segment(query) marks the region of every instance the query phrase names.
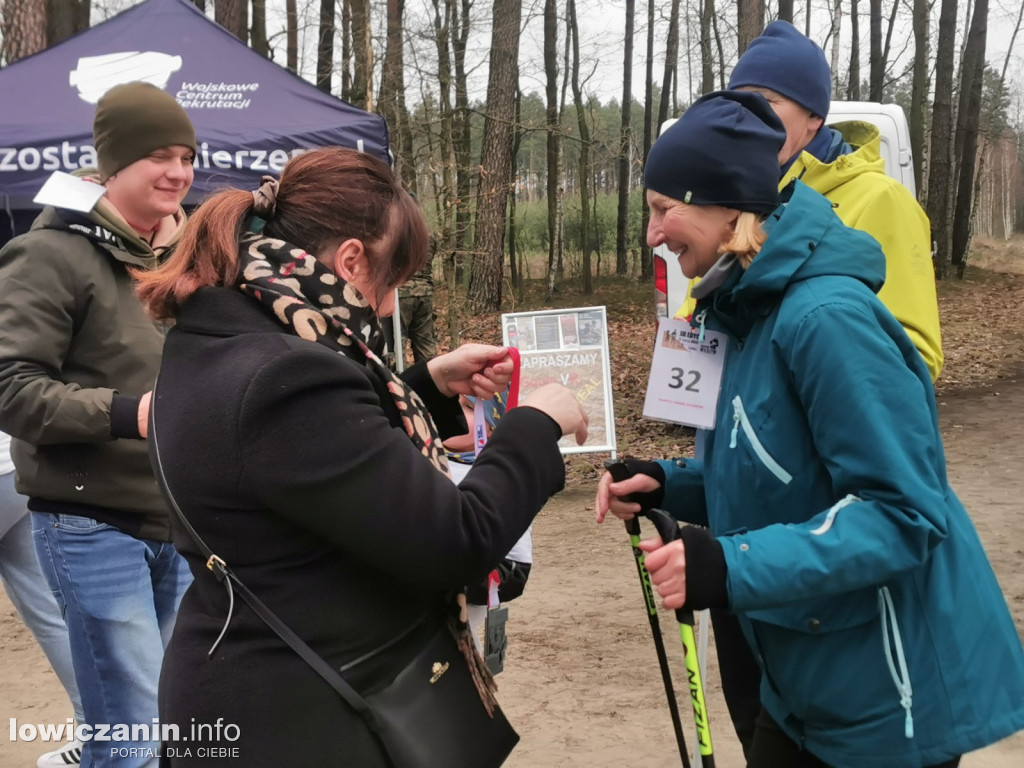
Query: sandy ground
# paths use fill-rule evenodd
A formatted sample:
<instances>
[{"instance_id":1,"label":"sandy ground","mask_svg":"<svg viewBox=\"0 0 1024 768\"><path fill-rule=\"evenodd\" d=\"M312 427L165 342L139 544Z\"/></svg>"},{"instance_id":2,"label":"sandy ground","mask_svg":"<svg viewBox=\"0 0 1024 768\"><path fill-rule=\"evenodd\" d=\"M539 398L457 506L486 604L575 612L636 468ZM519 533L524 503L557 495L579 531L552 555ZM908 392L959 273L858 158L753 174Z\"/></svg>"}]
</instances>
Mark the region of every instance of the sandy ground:
<instances>
[{"instance_id":1,"label":"sandy ground","mask_svg":"<svg viewBox=\"0 0 1024 768\"><path fill-rule=\"evenodd\" d=\"M507 765L511 768L583 767L612 768L633 765L655 768L680 765L663 690L626 534L616 521L598 527L592 519L592 487L571 488L552 501L534 526L535 564L525 595L511 605L509 630L511 643L505 672L499 677L501 701L523 739ZM1005 380L995 387L940 398L940 411L951 479L975 520L1022 635L1024 627L1024 518L1019 507L1024 494L1024 376ZM0 768L30 768L47 745L10 741L7 725L11 717L34 723L62 723L71 711L55 677L5 596L0 592L0 726ZM742 766L742 759L722 700L712 650L706 683L718 767ZM1024 763L1024 733L964 758L965 768L1020 768ZM673 615L663 612L661 620L677 691L685 691L681 650Z\"/></svg>"},{"instance_id":2,"label":"sandy ground","mask_svg":"<svg viewBox=\"0 0 1024 768\"><path fill-rule=\"evenodd\" d=\"M680 765L655 652L625 531L614 521L598 526L593 522L591 488L569 490L552 502L534 526L535 564L525 595L510 607L510 649L506 670L500 677L500 698L523 739L507 765L513 768L542 766L612 768L630 765L658 768ZM1023 375L991 388L940 398L940 415L951 481L974 518L1021 634L1024 638L1024 519L1019 506L1024 494L1024 418L1024 379ZM722 697L712 648L706 682L717 766L744 765ZM963 759L964 768L1021 768L1024 764L1024 732ZM685 692L683 659L673 614L662 611L660 621L674 674L674 690Z\"/></svg>"}]
</instances>

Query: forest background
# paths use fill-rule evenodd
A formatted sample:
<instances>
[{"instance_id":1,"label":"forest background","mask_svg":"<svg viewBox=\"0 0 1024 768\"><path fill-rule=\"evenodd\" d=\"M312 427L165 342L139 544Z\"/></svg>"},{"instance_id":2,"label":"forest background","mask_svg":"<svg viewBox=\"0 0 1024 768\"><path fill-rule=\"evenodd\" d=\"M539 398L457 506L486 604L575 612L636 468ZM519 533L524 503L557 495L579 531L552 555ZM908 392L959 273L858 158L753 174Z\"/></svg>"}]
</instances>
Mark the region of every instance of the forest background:
<instances>
[{"instance_id":1,"label":"forest background","mask_svg":"<svg viewBox=\"0 0 1024 768\"><path fill-rule=\"evenodd\" d=\"M543 280L547 300L571 280L589 297L598 277L611 274L651 280L655 266L644 242L647 212L642 193L642 167L660 123L679 114L700 94L723 87L740 51L774 18L788 19L822 46L832 65L835 98L899 103L909 116L918 198L932 220L936 278L962 274L974 235L1008 239L1024 222L1022 61L1016 50L1024 0L616 0L194 0L195 5L253 48L333 94L386 118L397 172L424 205L439 242L437 271L448 289L447 340L456 344L464 320L479 310L496 310L522 300L526 280ZM0 64L8 65L136 4L133 0L0 0Z\"/></svg>"}]
</instances>

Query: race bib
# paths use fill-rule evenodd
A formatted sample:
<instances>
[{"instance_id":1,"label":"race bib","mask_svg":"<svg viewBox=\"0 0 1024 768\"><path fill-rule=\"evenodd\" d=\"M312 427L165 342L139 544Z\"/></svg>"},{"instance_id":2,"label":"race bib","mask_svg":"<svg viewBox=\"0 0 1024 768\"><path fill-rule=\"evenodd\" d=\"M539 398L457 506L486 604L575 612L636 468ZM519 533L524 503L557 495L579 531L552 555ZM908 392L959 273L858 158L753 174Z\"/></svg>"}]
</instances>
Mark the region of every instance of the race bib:
<instances>
[{"instance_id":1,"label":"race bib","mask_svg":"<svg viewBox=\"0 0 1024 768\"><path fill-rule=\"evenodd\" d=\"M692 328L687 321L663 318L659 322L657 337L643 410L643 416L705 429L712 429L715 423L716 409L724 366L728 338L721 332L706 330L701 340L701 332Z\"/></svg>"}]
</instances>

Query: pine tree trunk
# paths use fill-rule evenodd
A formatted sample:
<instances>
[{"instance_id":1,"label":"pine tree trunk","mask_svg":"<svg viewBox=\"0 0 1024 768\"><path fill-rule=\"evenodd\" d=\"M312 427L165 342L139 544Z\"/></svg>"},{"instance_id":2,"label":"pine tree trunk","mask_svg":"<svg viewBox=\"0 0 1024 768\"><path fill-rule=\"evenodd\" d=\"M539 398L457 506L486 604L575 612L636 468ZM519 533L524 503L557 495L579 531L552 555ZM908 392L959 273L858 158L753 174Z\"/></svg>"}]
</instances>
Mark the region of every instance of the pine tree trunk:
<instances>
[{"instance_id":1,"label":"pine tree trunk","mask_svg":"<svg viewBox=\"0 0 1024 768\"><path fill-rule=\"evenodd\" d=\"M626 0L626 15L625 24L621 116L618 159L618 197L615 250L616 264L615 271L617 275L624 275L628 272L627 245L628 212L630 177L631 177L629 159L632 145L631 130L633 36L635 17L635 0Z\"/></svg>"},{"instance_id":2,"label":"pine tree trunk","mask_svg":"<svg viewBox=\"0 0 1024 768\"><path fill-rule=\"evenodd\" d=\"M869 60L869 101L881 101L884 75L884 61L882 55L881 26L882 12L882 5L881 0L869 0ZM917 5L921 0L915 0L914 12L916 25ZM917 56L920 48L915 48L915 68L917 64ZM915 30L915 42L917 39ZM915 151L915 160L917 155Z\"/></svg>"},{"instance_id":3,"label":"pine tree trunk","mask_svg":"<svg viewBox=\"0 0 1024 768\"><path fill-rule=\"evenodd\" d=\"M248 0L216 0L214 6L215 21L237 37L244 43L248 43Z\"/></svg>"},{"instance_id":4,"label":"pine tree trunk","mask_svg":"<svg viewBox=\"0 0 1024 768\"><path fill-rule=\"evenodd\" d=\"M647 9L647 31L643 138L639 168L641 174L652 142L654 114L653 82L654 48L654 0L648 0ZM644 265L650 260L650 254L646 244L646 239L645 235L650 213L646 200L646 196L641 193L641 222L639 238L639 242L634 242L630 252L634 254L639 247ZM642 271L646 272L646 268L642 267Z\"/></svg>"},{"instance_id":5,"label":"pine tree trunk","mask_svg":"<svg viewBox=\"0 0 1024 768\"><path fill-rule=\"evenodd\" d=\"M924 155L925 119L928 94L929 0L914 0L913 17L913 27L915 42L915 48L910 117L910 138L914 167L915 183L919 196L922 192ZM875 90L875 63L873 59L872 64L872 91L870 96L871 100L879 100L881 95L881 72L878 73L879 84L877 97ZM881 1L872 0L873 4Z\"/></svg>"},{"instance_id":6,"label":"pine tree trunk","mask_svg":"<svg viewBox=\"0 0 1024 768\"><path fill-rule=\"evenodd\" d=\"M657 120L650 135L646 136L643 152L643 166L645 167L651 147L661 129L662 124L668 119L670 94L674 93L677 80L677 64L679 45L679 0L672 0L666 44L665 64L659 108ZM641 276L645 279L653 278L653 256L651 248L647 245L646 234L651 212L644 194L642 200L642 219L640 235L642 260L641 267ZM705 48L703 35L705 30L703 15L701 21L701 50L702 62L706 62L710 73L711 61L711 52L709 39ZM705 0L709 5L714 0Z\"/></svg>"},{"instance_id":7,"label":"pine tree trunk","mask_svg":"<svg viewBox=\"0 0 1024 768\"><path fill-rule=\"evenodd\" d=\"M471 221L470 206L471 186L474 170L472 164L472 142L466 66L466 52L471 27L470 18L471 0L462 0L455 2L448 0L452 4L451 42L454 67L455 111L453 117L453 133L452 138L456 165L455 247L462 252L468 240Z\"/></svg>"},{"instance_id":8,"label":"pine tree trunk","mask_svg":"<svg viewBox=\"0 0 1024 768\"><path fill-rule=\"evenodd\" d=\"M341 40L342 44L341 63L341 83L342 87L341 98L351 103L352 81L351 65L353 56L352 51L352 4L359 0L339 0L342 6L341 21Z\"/></svg>"},{"instance_id":9,"label":"pine tree trunk","mask_svg":"<svg viewBox=\"0 0 1024 768\"><path fill-rule=\"evenodd\" d=\"M90 0L46 0L47 32L47 47L52 46L89 27L90 7ZM233 33L240 36L242 40L246 41L246 11L245 0L234 0L242 4L240 26L230 29ZM12 0L6 0L9 5Z\"/></svg>"},{"instance_id":10,"label":"pine tree trunk","mask_svg":"<svg viewBox=\"0 0 1024 768\"><path fill-rule=\"evenodd\" d=\"M847 91L849 100L860 101L860 40L859 29L858 0L850 0L851 6L851 49Z\"/></svg>"},{"instance_id":11,"label":"pine tree trunk","mask_svg":"<svg viewBox=\"0 0 1024 768\"><path fill-rule=\"evenodd\" d=\"M569 31L572 36L572 47L573 51L571 80L580 140L579 177L579 189L581 205L580 216L580 224L584 289L586 293L590 292L592 240L590 218L590 195L591 169L590 152L591 144L590 135L579 77L580 60L579 53L579 27L577 21L575 0L568 0Z\"/></svg>"},{"instance_id":12,"label":"pine tree trunk","mask_svg":"<svg viewBox=\"0 0 1024 768\"><path fill-rule=\"evenodd\" d=\"M0 17L0 33L2 37L0 44L0 55L6 64L11 64L20 59L42 50L47 46L47 0L5 0Z\"/></svg>"},{"instance_id":13,"label":"pine tree trunk","mask_svg":"<svg viewBox=\"0 0 1024 768\"><path fill-rule=\"evenodd\" d=\"M332 89L333 57L335 33L335 0L320 0L316 74L316 86L326 93L331 93Z\"/></svg>"},{"instance_id":14,"label":"pine tree trunk","mask_svg":"<svg viewBox=\"0 0 1024 768\"><path fill-rule=\"evenodd\" d=\"M475 250L470 289L470 298L479 309L496 310L501 309L503 269L504 234L508 196L512 178L513 122L515 118L514 100L518 78L518 58L521 12L521 0L494 0L486 115L483 134L477 201Z\"/></svg>"},{"instance_id":15,"label":"pine tree trunk","mask_svg":"<svg viewBox=\"0 0 1024 768\"><path fill-rule=\"evenodd\" d=\"M544 35L543 44L545 76L546 116L547 212L548 246L547 272L550 284L554 274L559 237L560 171L560 133L557 80L557 64L558 18L555 0L545 0L544 11Z\"/></svg>"},{"instance_id":16,"label":"pine tree trunk","mask_svg":"<svg viewBox=\"0 0 1024 768\"><path fill-rule=\"evenodd\" d=\"M963 278L971 236L972 216L974 212L975 172L977 163L978 137L981 108L987 32L988 0L976 0L967 37L967 43L961 67L961 79L960 98L957 116L958 121L955 150L959 158L959 170L952 236L951 261L956 268L958 277Z\"/></svg>"},{"instance_id":17,"label":"pine tree trunk","mask_svg":"<svg viewBox=\"0 0 1024 768\"><path fill-rule=\"evenodd\" d=\"M405 0L387 0L386 48L382 69L380 95L378 101L378 111L385 118L392 141L392 150L395 157L395 171L410 191L417 195L417 180L412 148L411 128L405 102L404 59L404 21Z\"/></svg>"},{"instance_id":18,"label":"pine tree trunk","mask_svg":"<svg viewBox=\"0 0 1024 768\"><path fill-rule=\"evenodd\" d=\"M724 46L718 24L718 14L713 12L711 19L713 34L713 39L715 40L718 57L719 89L723 90L726 88L725 71L725 59Z\"/></svg>"},{"instance_id":19,"label":"pine tree trunk","mask_svg":"<svg viewBox=\"0 0 1024 768\"><path fill-rule=\"evenodd\" d=\"M368 111L373 111L373 99L371 86L373 61L371 44L369 0L353 0L351 4L351 21L353 64L353 79L350 92L350 100L353 105Z\"/></svg>"},{"instance_id":20,"label":"pine tree trunk","mask_svg":"<svg viewBox=\"0 0 1024 768\"><path fill-rule=\"evenodd\" d=\"M737 23L738 51L743 52L754 38L760 35L763 30L764 24L763 20L764 14L763 0L737 0Z\"/></svg>"},{"instance_id":21,"label":"pine tree trunk","mask_svg":"<svg viewBox=\"0 0 1024 768\"><path fill-rule=\"evenodd\" d=\"M294 73L298 73L298 20L296 0L286 0L286 54L287 68Z\"/></svg>"},{"instance_id":22,"label":"pine tree trunk","mask_svg":"<svg viewBox=\"0 0 1024 768\"><path fill-rule=\"evenodd\" d=\"M670 95L674 92L678 78L679 32L679 10L680 0L672 0L666 44L665 65L657 121L654 127L654 138L669 115L669 103ZM711 62L710 42L705 50L702 40L702 58L706 57ZM646 147L644 157L644 164L650 147Z\"/></svg>"},{"instance_id":23,"label":"pine tree trunk","mask_svg":"<svg viewBox=\"0 0 1024 768\"><path fill-rule=\"evenodd\" d=\"M701 82L701 93L707 93L714 90L714 63L711 43L712 39L712 25L715 18L714 0L702 0L700 20L700 41L702 73Z\"/></svg>"},{"instance_id":24,"label":"pine tree trunk","mask_svg":"<svg viewBox=\"0 0 1024 768\"><path fill-rule=\"evenodd\" d=\"M830 65L832 77L832 94L838 93L839 55L840 51L840 36L842 13L842 5L841 0L833 0L830 39L831 37L831 50Z\"/></svg>"},{"instance_id":25,"label":"pine tree trunk","mask_svg":"<svg viewBox=\"0 0 1024 768\"><path fill-rule=\"evenodd\" d=\"M270 51L266 28L266 0L252 0L252 23L250 32L251 46L253 50L265 57L269 57Z\"/></svg>"},{"instance_id":26,"label":"pine tree trunk","mask_svg":"<svg viewBox=\"0 0 1024 768\"><path fill-rule=\"evenodd\" d=\"M508 201L507 232L507 247L510 272L510 280L513 288L521 291L523 276L518 272L516 243L517 233L516 211L518 190L518 157L523 134L521 112L521 92L517 85L515 95L515 121L513 131L513 142L512 157L513 161L512 176L512 184Z\"/></svg>"},{"instance_id":27,"label":"pine tree trunk","mask_svg":"<svg viewBox=\"0 0 1024 768\"><path fill-rule=\"evenodd\" d=\"M931 222L935 248L934 265L937 278L944 277L950 258L950 212L953 171L952 140L952 112L953 70L957 8L957 0L942 0L938 31L932 123L928 187L927 212Z\"/></svg>"},{"instance_id":28,"label":"pine tree trunk","mask_svg":"<svg viewBox=\"0 0 1024 768\"><path fill-rule=\"evenodd\" d=\"M454 163L453 136L453 114L451 96L451 62L449 46L451 3L446 1L443 11L439 0L433 0L434 16L433 23L438 64L439 131L438 135L439 161L442 183L437 195L439 208L439 241L451 256L450 263L446 261L445 274L450 269L456 272L455 253L458 247L454 245L454 211L455 187L452 171ZM450 294L450 302L454 302L454 294Z\"/></svg>"}]
</instances>

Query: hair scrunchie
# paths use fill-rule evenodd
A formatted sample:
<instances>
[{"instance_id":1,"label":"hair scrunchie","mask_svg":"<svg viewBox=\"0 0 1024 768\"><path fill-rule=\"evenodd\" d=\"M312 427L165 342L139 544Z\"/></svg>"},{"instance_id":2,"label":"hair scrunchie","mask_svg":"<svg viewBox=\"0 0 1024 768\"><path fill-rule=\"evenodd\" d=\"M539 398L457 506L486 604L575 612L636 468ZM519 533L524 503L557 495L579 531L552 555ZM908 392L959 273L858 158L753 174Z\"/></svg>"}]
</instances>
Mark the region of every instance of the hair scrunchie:
<instances>
[{"instance_id":1,"label":"hair scrunchie","mask_svg":"<svg viewBox=\"0 0 1024 768\"><path fill-rule=\"evenodd\" d=\"M252 192L253 200L253 210L255 215L265 220L273 218L276 208L276 200L279 187L279 182L274 177L267 175L262 175L261 180L260 187Z\"/></svg>"}]
</instances>

